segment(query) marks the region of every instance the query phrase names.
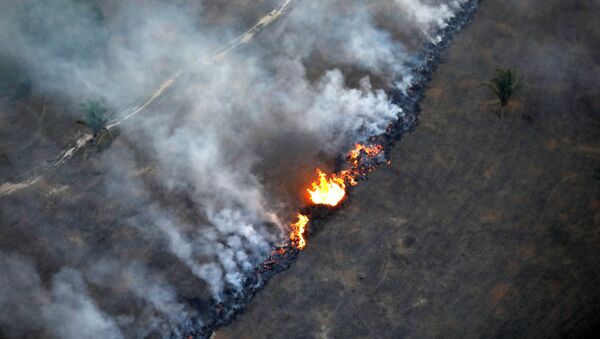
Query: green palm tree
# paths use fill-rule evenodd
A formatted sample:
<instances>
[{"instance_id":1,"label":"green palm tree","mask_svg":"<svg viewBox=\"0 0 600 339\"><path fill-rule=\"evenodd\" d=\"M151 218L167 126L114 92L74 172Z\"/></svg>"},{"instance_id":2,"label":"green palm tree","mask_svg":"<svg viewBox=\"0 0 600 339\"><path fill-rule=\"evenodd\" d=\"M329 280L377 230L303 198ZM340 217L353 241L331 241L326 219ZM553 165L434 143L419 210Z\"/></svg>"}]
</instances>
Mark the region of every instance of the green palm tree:
<instances>
[{"instance_id":1,"label":"green palm tree","mask_svg":"<svg viewBox=\"0 0 600 339\"><path fill-rule=\"evenodd\" d=\"M517 76L517 72L515 70L507 69L495 69L497 77L484 84L497 96L500 101L501 106L506 106L510 98L519 91L521 90L522 86L521 79Z\"/></svg>"},{"instance_id":2,"label":"green palm tree","mask_svg":"<svg viewBox=\"0 0 600 339\"><path fill-rule=\"evenodd\" d=\"M104 100L100 99L95 100L89 100L82 104L81 108L84 114L82 119L75 121L78 123L90 129L93 133L96 136L104 132L108 131L107 126L110 119L108 112L108 108Z\"/></svg>"},{"instance_id":3,"label":"green palm tree","mask_svg":"<svg viewBox=\"0 0 600 339\"><path fill-rule=\"evenodd\" d=\"M96 149L98 153L111 145L115 138L119 133L118 129L114 128L109 130L108 126L111 116L106 102L102 99L97 99L95 100L89 100L82 104L81 108L83 111L83 118L76 121L78 123L88 128L93 133L93 137L90 142Z\"/></svg>"}]
</instances>

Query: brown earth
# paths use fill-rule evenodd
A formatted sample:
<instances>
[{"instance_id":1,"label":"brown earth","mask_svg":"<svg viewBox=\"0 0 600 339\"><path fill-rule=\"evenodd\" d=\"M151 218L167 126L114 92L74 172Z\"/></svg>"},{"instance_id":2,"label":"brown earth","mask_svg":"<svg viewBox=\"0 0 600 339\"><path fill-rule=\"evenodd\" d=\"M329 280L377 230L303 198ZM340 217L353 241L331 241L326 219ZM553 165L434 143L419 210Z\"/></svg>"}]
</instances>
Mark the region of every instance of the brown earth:
<instances>
[{"instance_id":1,"label":"brown earth","mask_svg":"<svg viewBox=\"0 0 600 339\"><path fill-rule=\"evenodd\" d=\"M531 0L483 0L473 23L457 36L423 101L420 126L392 150L392 165L381 168L355 189L343 209L320 226L321 230L309 240L308 246L291 269L274 278L232 325L218 331L216 338L410 338L579 337L593 334L600 320L600 47L600 4L589 1ZM479 83L492 77L494 67L518 68L528 85L511 103L503 119L497 118L494 97Z\"/></svg>"}]
</instances>

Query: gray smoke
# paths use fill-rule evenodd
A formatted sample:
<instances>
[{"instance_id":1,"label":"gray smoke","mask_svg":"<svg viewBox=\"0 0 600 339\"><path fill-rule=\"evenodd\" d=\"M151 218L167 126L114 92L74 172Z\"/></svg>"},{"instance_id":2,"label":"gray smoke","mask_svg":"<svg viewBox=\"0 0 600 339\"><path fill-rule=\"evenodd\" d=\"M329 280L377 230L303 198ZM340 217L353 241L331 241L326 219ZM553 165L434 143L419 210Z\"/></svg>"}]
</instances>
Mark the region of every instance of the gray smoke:
<instances>
[{"instance_id":1,"label":"gray smoke","mask_svg":"<svg viewBox=\"0 0 600 339\"><path fill-rule=\"evenodd\" d=\"M352 143L383 132L390 121L403 114L384 91L393 87L404 90L411 84L411 67L419 63L414 48L402 42L403 35L422 43L440 38L432 35L450 19L463 1L388 0L376 3L345 0L292 1L285 14L246 44L217 59L211 56L279 3L259 0L255 5L233 0L216 11L210 1L146 1L142 2L54 0L6 0L0 18L0 57L17 60L32 82L36 93L55 98L67 108L58 114L70 118L78 116L77 104L87 98L103 98L118 112L144 101L162 82L180 70L183 75L155 103L121 126L121 135L111 147L74 171L57 177L64 184L51 199L44 196L20 200L21 206L44 224L23 222L20 231L33 236L32 245L44 249L39 253L2 248L0 297L2 334L17 338L28 334L65 338L112 338L180 334L186 322L199 316L185 301L198 296L220 300L227 289L240 290L246 272L268 255L274 245L286 239L289 221L301 202L298 183L308 180L317 165L327 163ZM76 215L90 213L100 218L48 216L47 199ZM91 168L100 173L99 184L83 174ZM19 225L21 219L12 213L10 220Z\"/></svg>"},{"instance_id":2,"label":"gray smoke","mask_svg":"<svg viewBox=\"0 0 600 339\"><path fill-rule=\"evenodd\" d=\"M122 335L114 320L101 311L90 297L81 273L77 270L65 267L51 277L50 288L44 288L40 278L32 264L25 259L3 253L0 257L0 269L3 273L1 278L0 301L2 308L2 314L0 322L9 335L16 337L22 337L24 333L23 329L34 330L41 336L48 336L60 338L122 338Z\"/></svg>"}]
</instances>

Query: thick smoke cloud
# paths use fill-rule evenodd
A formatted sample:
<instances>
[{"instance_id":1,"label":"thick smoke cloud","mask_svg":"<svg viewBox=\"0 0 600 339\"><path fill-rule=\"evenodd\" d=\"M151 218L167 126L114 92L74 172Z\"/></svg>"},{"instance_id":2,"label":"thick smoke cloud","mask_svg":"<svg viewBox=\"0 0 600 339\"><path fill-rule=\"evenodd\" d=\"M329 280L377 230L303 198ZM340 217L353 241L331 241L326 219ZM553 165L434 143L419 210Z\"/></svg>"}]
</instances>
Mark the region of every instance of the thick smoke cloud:
<instances>
[{"instance_id":1,"label":"thick smoke cloud","mask_svg":"<svg viewBox=\"0 0 600 339\"><path fill-rule=\"evenodd\" d=\"M101 229L109 233L124 232L119 225L131 225L136 241L144 243L144 254L130 259L128 240L110 247L96 245L100 230L72 251L66 243L39 242L49 253L60 247L64 264L50 273L36 269L44 265L44 257L26 258L7 252L0 257L0 298L2 333L14 338L33 333L63 338L102 338L143 337L155 332L165 336L179 333L187 322L199 316L181 294L192 295L198 285L219 301L226 289L239 289L247 272L286 237L287 225L298 202L286 200L297 189L284 184L306 178L324 156L330 160L352 143L383 132L390 121L403 114L384 91L394 86L403 91L410 84L411 69L421 61L399 38L403 32L418 32L421 43L438 39L433 35L456 11L461 1L430 2L414 0L392 0L376 3L345 0L291 1L284 15L258 35L250 43L217 58L212 56L241 32L242 23L258 20L266 12L254 13L211 29L216 20L207 1L84 2L72 0L45 1L9 0L0 16L0 57L18 60L39 93L55 96L68 103L65 115L77 115L76 105L86 98L103 98L119 113L143 101L166 79L181 71L183 75L157 101L121 126L121 135L111 148L96 156L94 165L102 174L102 197L121 206L119 214ZM200 282L183 293L160 264L150 258L172 260L188 279ZM80 222L66 221L57 228L68 234L83 227ZM397 19L382 25L376 18L393 9ZM256 9L278 4L273 1L258 1ZM43 213L38 205L31 213Z\"/></svg>"}]
</instances>

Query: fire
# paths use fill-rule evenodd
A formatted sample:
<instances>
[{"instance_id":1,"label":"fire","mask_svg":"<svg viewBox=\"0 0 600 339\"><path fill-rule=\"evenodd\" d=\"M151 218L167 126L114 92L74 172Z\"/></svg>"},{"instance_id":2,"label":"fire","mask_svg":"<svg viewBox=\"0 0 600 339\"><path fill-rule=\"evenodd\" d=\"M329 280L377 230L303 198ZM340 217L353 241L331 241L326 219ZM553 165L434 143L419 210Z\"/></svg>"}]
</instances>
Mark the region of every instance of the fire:
<instances>
[{"instance_id":1,"label":"fire","mask_svg":"<svg viewBox=\"0 0 600 339\"><path fill-rule=\"evenodd\" d=\"M348 152L347 159L348 163L353 167L359 167L360 165L361 156L364 154L367 159L375 158L383 154L383 149L382 145L367 146L359 143L355 143L355 148Z\"/></svg>"},{"instance_id":2,"label":"fire","mask_svg":"<svg viewBox=\"0 0 600 339\"><path fill-rule=\"evenodd\" d=\"M290 239L293 244L299 249L303 249L306 245L306 241L304 235L309 218L305 215L299 213L297 216L298 218L298 222L291 224L291 230Z\"/></svg>"},{"instance_id":3,"label":"fire","mask_svg":"<svg viewBox=\"0 0 600 339\"><path fill-rule=\"evenodd\" d=\"M346 187L345 181L343 177L339 177L334 174L332 174L330 178L318 168L317 171L319 177L318 181L311 184L311 188L307 189L313 204L321 204L335 206L343 199L346 193L345 189Z\"/></svg>"},{"instance_id":4,"label":"fire","mask_svg":"<svg viewBox=\"0 0 600 339\"><path fill-rule=\"evenodd\" d=\"M378 144L370 146L358 143L346 154L347 169L328 175L317 168L318 179L310 184L310 188L307 189L312 204L321 205L337 206L346 196L346 189L347 185L353 186L357 184L359 179L363 178L376 167L376 165L384 161L385 156L383 146ZM300 213L297 215L298 221L291 225L290 241L293 246L299 249L303 249L306 245L305 233L306 227L309 221L309 217Z\"/></svg>"},{"instance_id":5,"label":"fire","mask_svg":"<svg viewBox=\"0 0 600 339\"><path fill-rule=\"evenodd\" d=\"M359 177L363 177L374 169L377 163L383 159L384 155L384 150L382 145L378 145L367 146L363 144L356 143L354 148L347 153L346 160L350 168L340 172L339 176L343 178L352 186L359 184L357 180Z\"/></svg>"}]
</instances>

